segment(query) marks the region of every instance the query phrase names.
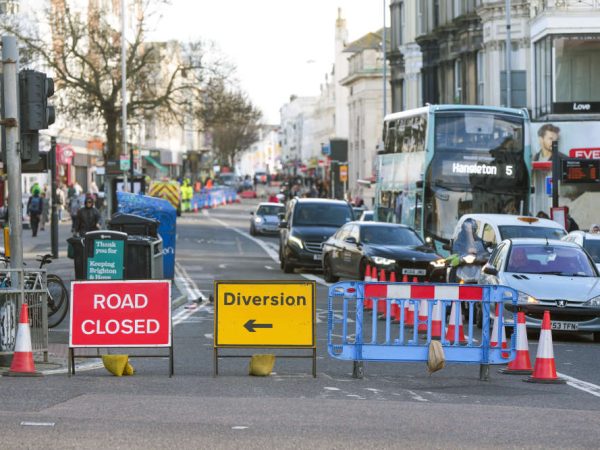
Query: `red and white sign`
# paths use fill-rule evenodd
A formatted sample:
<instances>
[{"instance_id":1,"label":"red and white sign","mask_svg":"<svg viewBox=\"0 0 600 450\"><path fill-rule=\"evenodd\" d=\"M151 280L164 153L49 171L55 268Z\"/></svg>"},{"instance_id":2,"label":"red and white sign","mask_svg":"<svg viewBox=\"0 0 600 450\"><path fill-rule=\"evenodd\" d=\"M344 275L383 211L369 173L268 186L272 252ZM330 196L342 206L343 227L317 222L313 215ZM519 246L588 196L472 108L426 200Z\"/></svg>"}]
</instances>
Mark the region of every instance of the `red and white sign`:
<instances>
[{"instance_id":1,"label":"red and white sign","mask_svg":"<svg viewBox=\"0 0 600 450\"><path fill-rule=\"evenodd\" d=\"M70 347L171 347L171 317L170 282L161 280L141 280L139 281L85 281L72 283L70 307L70 328L69 343Z\"/></svg>"},{"instance_id":2,"label":"red and white sign","mask_svg":"<svg viewBox=\"0 0 600 450\"><path fill-rule=\"evenodd\" d=\"M600 159L600 148L572 148L569 152L569 157L573 158L584 159Z\"/></svg>"}]
</instances>

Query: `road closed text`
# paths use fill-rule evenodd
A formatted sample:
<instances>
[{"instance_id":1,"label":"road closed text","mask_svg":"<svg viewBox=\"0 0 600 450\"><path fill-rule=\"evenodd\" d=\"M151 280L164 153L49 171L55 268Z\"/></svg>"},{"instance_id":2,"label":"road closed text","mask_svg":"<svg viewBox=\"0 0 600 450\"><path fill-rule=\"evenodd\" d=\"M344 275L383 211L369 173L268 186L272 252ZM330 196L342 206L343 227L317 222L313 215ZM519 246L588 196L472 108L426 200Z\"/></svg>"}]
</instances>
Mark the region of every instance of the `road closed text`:
<instances>
[{"instance_id":1,"label":"road closed text","mask_svg":"<svg viewBox=\"0 0 600 450\"><path fill-rule=\"evenodd\" d=\"M136 282L127 281L113 282L88 282L74 283L75 289L72 300L71 346L162 346L170 343L171 328L170 305L170 284L161 282L145 281Z\"/></svg>"}]
</instances>

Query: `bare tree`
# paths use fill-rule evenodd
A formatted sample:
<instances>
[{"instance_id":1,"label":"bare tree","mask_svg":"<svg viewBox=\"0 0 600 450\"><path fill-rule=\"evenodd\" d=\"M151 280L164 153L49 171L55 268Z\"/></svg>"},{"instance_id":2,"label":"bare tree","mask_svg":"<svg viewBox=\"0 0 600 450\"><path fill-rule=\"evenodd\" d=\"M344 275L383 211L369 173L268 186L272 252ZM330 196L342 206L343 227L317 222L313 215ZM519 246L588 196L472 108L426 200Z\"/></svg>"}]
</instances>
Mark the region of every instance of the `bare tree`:
<instances>
[{"instance_id":1,"label":"bare tree","mask_svg":"<svg viewBox=\"0 0 600 450\"><path fill-rule=\"evenodd\" d=\"M213 142L219 162L223 165L232 166L236 155L250 147L258 138L258 133L263 113L256 107L252 103L243 92L226 87L223 83L213 82L207 92L201 113L203 123L210 128L213 134Z\"/></svg>"},{"instance_id":2,"label":"bare tree","mask_svg":"<svg viewBox=\"0 0 600 450\"><path fill-rule=\"evenodd\" d=\"M55 79L58 100L57 113L70 123L78 125L96 121L103 125L106 136L107 155L108 159L118 159L122 108L121 95L121 47L120 30L115 28L114 19L119 15L112 15L97 5L101 2L90 2L87 11L83 12L71 7L69 0L54 0L44 15L45 26L52 31L52 43L40 39L39 32L24 31L22 27L8 23L2 24L3 31L14 35L26 48L24 55L29 55L51 71ZM133 17L133 24L127 45L126 70L128 99L127 114L128 120L141 121L150 116L157 118L164 123L182 123L190 112L196 117L201 117L202 103L207 88L215 84L213 80L224 80L231 75L233 68L214 54L209 54L210 47L201 42L187 44L169 43L150 43L145 41L151 18L160 0L141 0L135 4L139 9Z\"/></svg>"}]
</instances>

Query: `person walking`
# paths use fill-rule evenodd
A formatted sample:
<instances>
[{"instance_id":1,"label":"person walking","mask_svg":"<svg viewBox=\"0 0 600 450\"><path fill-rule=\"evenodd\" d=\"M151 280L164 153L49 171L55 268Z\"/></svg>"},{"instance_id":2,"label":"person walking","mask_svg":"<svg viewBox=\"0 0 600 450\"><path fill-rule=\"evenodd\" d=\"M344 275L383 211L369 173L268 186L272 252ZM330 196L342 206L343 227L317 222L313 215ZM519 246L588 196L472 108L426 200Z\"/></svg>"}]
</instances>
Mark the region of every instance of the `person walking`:
<instances>
[{"instance_id":1,"label":"person walking","mask_svg":"<svg viewBox=\"0 0 600 450\"><path fill-rule=\"evenodd\" d=\"M94 199L92 195L88 194L85 198L85 202L84 207L79 209L77 213L76 220L77 224L76 231L80 236L84 236L87 232L98 230L101 218L101 213L94 207Z\"/></svg>"},{"instance_id":2,"label":"person walking","mask_svg":"<svg viewBox=\"0 0 600 450\"><path fill-rule=\"evenodd\" d=\"M58 218L59 222L62 221L63 217L63 212L65 205L66 202L64 190L57 186L56 191L56 196L57 206Z\"/></svg>"},{"instance_id":3,"label":"person walking","mask_svg":"<svg viewBox=\"0 0 600 450\"><path fill-rule=\"evenodd\" d=\"M46 192L42 192L40 196L42 200L42 209L40 221L40 229L41 231L45 231L45 226L49 219L49 215L50 203L48 198Z\"/></svg>"},{"instance_id":4,"label":"person walking","mask_svg":"<svg viewBox=\"0 0 600 450\"><path fill-rule=\"evenodd\" d=\"M33 190L33 195L29 198L27 206L27 212L29 216L30 220L30 224L32 232L32 237L37 237L38 229L40 220L40 216L43 208L43 204L42 200L40 196L40 191L39 187Z\"/></svg>"},{"instance_id":5,"label":"person walking","mask_svg":"<svg viewBox=\"0 0 600 450\"><path fill-rule=\"evenodd\" d=\"M70 198L69 203L69 212L71 217L72 223L71 232L75 235L77 232L77 215L80 208L81 210L81 200L79 196L75 195Z\"/></svg>"}]
</instances>

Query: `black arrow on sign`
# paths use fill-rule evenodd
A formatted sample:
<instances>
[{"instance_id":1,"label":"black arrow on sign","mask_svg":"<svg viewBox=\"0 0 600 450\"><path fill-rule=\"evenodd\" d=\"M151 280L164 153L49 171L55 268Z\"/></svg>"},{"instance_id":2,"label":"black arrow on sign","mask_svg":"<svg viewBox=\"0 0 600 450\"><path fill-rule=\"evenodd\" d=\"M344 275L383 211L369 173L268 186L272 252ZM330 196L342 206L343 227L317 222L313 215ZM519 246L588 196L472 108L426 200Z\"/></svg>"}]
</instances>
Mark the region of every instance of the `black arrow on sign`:
<instances>
[{"instance_id":1,"label":"black arrow on sign","mask_svg":"<svg viewBox=\"0 0 600 450\"><path fill-rule=\"evenodd\" d=\"M255 323L255 319L249 319L244 325L245 328L250 332L255 332L255 329L260 328L273 328L273 324L257 324Z\"/></svg>"}]
</instances>

